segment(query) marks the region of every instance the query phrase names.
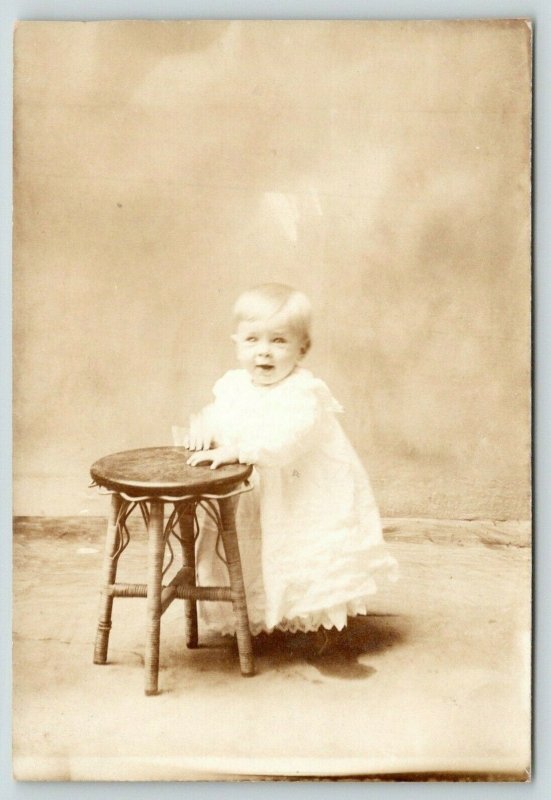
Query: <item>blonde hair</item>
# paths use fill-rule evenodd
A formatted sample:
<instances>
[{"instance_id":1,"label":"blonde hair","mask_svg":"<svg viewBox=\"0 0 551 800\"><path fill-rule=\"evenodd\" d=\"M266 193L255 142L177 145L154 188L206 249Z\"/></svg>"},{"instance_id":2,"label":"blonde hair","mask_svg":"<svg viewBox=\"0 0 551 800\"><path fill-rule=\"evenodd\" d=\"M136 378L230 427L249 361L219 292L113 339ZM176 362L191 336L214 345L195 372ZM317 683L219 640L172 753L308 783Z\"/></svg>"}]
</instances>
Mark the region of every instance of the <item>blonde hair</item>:
<instances>
[{"instance_id":1,"label":"blonde hair","mask_svg":"<svg viewBox=\"0 0 551 800\"><path fill-rule=\"evenodd\" d=\"M284 284L270 283L257 286L244 292L238 297L233 310L235 322L266 320L280 313L285 316L286 321L295 334L302 339L305 354L311 346L310 328L311 324L311 305L307 295Z\"/></svg>"}]
</instances>

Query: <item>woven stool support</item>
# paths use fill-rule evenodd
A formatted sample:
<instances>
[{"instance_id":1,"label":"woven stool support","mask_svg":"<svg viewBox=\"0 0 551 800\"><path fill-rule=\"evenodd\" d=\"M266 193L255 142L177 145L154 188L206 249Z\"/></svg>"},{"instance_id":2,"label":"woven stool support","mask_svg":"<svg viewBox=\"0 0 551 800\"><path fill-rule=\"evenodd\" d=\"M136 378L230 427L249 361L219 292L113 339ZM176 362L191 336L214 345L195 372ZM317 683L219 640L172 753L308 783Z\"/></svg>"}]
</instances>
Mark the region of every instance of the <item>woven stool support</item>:
<instances>
[{"instance_id":1,"label":"woven stool support","mask_svg":"<svg viewBox=\"0 0 551 800\"><path fill-rule=\"evenodd\" d=\"M121 535L119 527L119 515L123 501L118 495L112 495L110 513L108 521L103 568L103 586L114 583L116 576L118 560L115 556L119 545ZM103 665L106 661L112 613L113 597L104 592L101 597L100 602L99 618L94 651L94 663Z\"/></svg>"},{"instance_id":2,"label":"woven stool support","mask_svg":"<svg viewBox=\"0 0 551 800\"><path fill-rule=\"evenodd\" d=\"M167 585L169 586L163 586L161 594L161 613L164 613L174 599L187 599L229 602L233 600L231 589L230 587L217 587L211 586L205 587L187 586L183 585L175 586ZM107 592L111 597L124 598L147 598L147 584L132 584L118 583L107 587Z\"/></svg>"},{"instance_id":3,"label":"woven stool support","mask_svg":"<svg viewBox=\"0 0 551 800\"><path fill-rule=\"evenodd\" d=\"M153 498L150 503L148 534L147 607L147 622L145 652L145 695L153 695L158 693L158 684L161 606L162 578L165 539L164 534L164 501Z\"/></svg>"},{"instance_id":4,"label":"woven stool support","mask_svg":"<svg viewBox=\"0 0 551 800\"><path fill-rule=\"evenodd\" d=\"M231 602L233 607L241 673L245 676L254 675L254 664L245 593L235 522L235 509L241 493L252 489L252 485L245 479L241 484L218 495L206 493L174 496L157 493L147 496L138 493L134 495L110 489L111 506L107 527L102 576L102 588L93 663L106 664L114 598L144 598L146 603L145 662L145 695L156 695L158 691L161 617L174 600L182 600L184 605L186 646L190 648L198 647L197 601ZM214 522L219 531L214 551L227 567L230 586L197 586L195 545L199 531L199 507ZM118 560L131 540L126 521L134 511L140 513L148 530L147 583L124 583L116 581ZM175 555L171 537L178 540L181 552L182 566L167 584L162 580L173 564ZM167 503L171 507L165 522L165 507Z\"/></svg>"},{"instance_id":5,"label":"woven stool support","mask_svg":"<svg viewBox=\"0 0 551 800\"><path fill-rule=\"evenodd\" d=\"M189 506L180 507L178 518L181 538L180 540L183 566L189 570L191 586L196 587L195 539L195 532L194 528L195 516ZM196 600L201 598L197 592L194 596L190 596L184 599L186 642L187 648L196 648L198 644L198 625Z\"/></svg>"},{"instance_id":6,"label":"woven stool support","mask_svg":"<svg viewBox=\"0 0 551 800\"><path fill-rule=\"evenodd\" d=\"M235 524L234 508L232 499L219 499L219 505L222 525L221 534L227 561L227 565L232 589L232 600L235 617L236 633L241 671L244 676L251 676L255 673L251 638L246 601L244 582L242 573L240 556Z\"/></svg>"}]
</instances>

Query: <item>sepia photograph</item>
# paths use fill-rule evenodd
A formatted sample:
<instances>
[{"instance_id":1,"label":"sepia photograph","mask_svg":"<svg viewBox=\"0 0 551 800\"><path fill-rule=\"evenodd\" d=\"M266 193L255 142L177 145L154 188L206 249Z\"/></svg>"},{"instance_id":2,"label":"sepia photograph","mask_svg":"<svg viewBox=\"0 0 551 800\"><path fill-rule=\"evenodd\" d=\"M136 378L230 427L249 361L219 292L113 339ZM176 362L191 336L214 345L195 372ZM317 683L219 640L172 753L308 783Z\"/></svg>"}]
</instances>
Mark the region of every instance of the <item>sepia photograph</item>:
<instances>
[{"instance_id":1,"label":"sepia photograph","mask_svg":"<svg viewBox=\"0 0 551 800\"><path fill-rule=\"evenodd\" d=\"M13 776L18 781L273 781L307 780L528 782L531 778L532 538L531 426L532 21L498 18L450 20L214 20L20 21L14 29L13 143Z\"/></svg>"}]
</instances>

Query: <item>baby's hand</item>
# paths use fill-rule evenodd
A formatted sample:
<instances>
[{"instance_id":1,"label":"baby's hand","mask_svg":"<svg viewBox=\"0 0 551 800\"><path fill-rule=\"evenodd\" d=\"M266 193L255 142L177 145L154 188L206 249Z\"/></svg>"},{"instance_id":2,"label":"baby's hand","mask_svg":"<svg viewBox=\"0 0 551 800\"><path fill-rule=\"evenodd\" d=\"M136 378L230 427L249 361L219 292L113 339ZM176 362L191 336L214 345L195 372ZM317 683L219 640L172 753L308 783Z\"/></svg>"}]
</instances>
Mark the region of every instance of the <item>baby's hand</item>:
<instances>
[{"instance_id":1,"label":"baby's hand","mask_svg":"<svg viewBox=\"0 0 551 800\"><path fill-rule=\"evenodd\" d=\"M210 450L205 450L195 453L187 459L187 464L193 466L206 463L211 463L211 469L215 469L220 466L227 464L237 463L239 459L236 450L229 446L223 446Z\"/></svg>"},{"instance_id":2,"label":"baby's hand","mask_svg":"<svg viewBox=\"0 0 551 800\"><path fill-rule=\"evenodd\" d=\"M189 431L184 437L183 446L190 450L208 450L214 445L213 434L208 421L208 415L203 411L191 416L190 419Z\"/></svg>"}]
</instances>

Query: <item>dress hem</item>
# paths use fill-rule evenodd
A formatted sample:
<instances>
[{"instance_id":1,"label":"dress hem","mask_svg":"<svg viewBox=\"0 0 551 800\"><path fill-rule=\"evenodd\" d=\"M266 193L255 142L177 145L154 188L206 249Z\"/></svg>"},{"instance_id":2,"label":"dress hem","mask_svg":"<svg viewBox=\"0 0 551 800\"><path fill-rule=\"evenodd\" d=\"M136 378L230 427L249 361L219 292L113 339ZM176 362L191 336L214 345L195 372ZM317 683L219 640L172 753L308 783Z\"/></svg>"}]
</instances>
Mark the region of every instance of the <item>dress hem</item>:
<instances>
[{"instance_id":1,"label":"dress hem","mask_svg":"<svg viewBox=\"0 0 551 800\"><path fill-rule=\"evenodd\" d=\"M300 632L304 633L315 632L321 628L342 630L346 627L348 618L369 613L368 602L375 592L336 606L289 619L284 618L273 626L269 626L263 621L250 620L250 627L251 635L256 636L262 633L270 634L275 631L294 633ZM209 623L204 626L207 632L214 633L224 636L235 636L235 625L228 623L220 625Z\"/></svg>"}]
</instances>

